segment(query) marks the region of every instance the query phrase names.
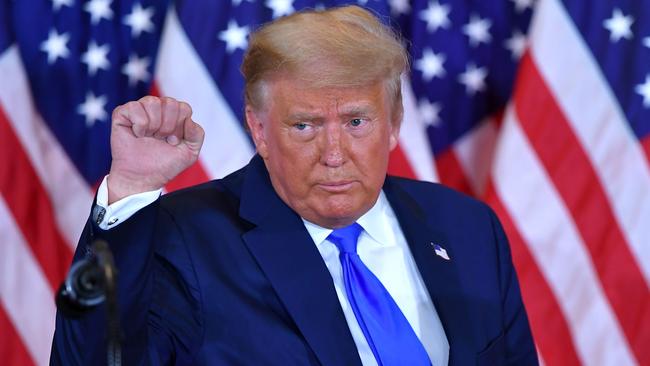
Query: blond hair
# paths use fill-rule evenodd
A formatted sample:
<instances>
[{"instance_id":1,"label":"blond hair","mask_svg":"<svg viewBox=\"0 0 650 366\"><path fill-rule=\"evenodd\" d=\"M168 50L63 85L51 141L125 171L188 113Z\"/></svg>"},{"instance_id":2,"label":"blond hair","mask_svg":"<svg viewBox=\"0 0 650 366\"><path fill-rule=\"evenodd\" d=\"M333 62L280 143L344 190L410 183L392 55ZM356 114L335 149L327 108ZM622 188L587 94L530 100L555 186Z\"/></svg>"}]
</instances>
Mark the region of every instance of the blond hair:
<instances>
[{"instance_id":1,"label":"blond hair","mask_svg":"<svg viewBox=\"0 0 650 366\"><path fill-rule=\"evenodd\" d=\"M393 98L395 110L401 119L402 109L400 76L408 69L408 59L406 51L398 35L387 26L381 23L372 13L358 6L345 6L322 11L309 10L292 14L267 24L251 34L248 49L245 54L241 68L245 81L245 93L246 103L256 109L263 108L265 97L265 82L276 76L286 75L303 80L312 87L348 87L363 86L382 81L386 83L388 95Z\"/></svg>"}]
</instances>

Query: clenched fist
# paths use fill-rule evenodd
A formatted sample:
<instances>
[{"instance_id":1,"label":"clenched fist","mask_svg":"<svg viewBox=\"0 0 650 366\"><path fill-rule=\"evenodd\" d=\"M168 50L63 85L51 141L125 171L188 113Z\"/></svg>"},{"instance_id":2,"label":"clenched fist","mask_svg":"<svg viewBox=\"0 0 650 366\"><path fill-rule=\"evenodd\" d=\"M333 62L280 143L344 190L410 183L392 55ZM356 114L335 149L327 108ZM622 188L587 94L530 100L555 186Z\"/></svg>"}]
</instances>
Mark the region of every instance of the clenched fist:
<instances>
[{"instance_id":1,"label":"clenched fist","mask_svg":"<svg viewBox=\"0 0 650 366\"><path fill-rule=\"evenodd\" d=\"M197 160L204 138L204 129L191 119L192 112L189 104L167 97L146 96L137 101L132 101L117 107L112 113L111 141L112 162L108 180L109 204L133 194L159 189Z\"/></svg>"}]
</instances>

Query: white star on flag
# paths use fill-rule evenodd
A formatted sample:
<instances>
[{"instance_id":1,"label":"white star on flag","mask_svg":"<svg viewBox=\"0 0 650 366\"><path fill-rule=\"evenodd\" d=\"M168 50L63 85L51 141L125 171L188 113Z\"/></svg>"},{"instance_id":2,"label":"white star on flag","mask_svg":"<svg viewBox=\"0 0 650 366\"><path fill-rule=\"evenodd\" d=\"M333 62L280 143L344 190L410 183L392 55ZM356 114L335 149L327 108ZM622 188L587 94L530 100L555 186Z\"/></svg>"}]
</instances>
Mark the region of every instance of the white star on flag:
<instances>
[{"instance_id":1,"label":"white star on flag","mask_svg":"<svg viewBox=\"0 0 650 366\"><path fill-rule=\"evenodd\" d=\"M519 31L515 30L511 38L507 39L504 44L504 47L510 51L512 55L513 60L518 60L523 54L525 50L527 43L526 36Z\"/></svg>"},{"instance_id":2,"label":"white star on flag","mask_svg":"<svg viewBox=\"0 0 650 366\"><path fill-rule=\"evenodd\" d=\"M635 19L630 15L626 16L622 13L620 9L616 8L614 10L611 18L607 19L603 22L603 26L610 31L610 41L615 42L619 41L622 38L631 39L633 35L631 30L631 26Z\"/></svg>"},{"instance_id":3,"label":"white star on flag","mask_svg":"<svg viewBox=\"0 0 650 366\"><path fill-rule=\"evenodd\" d=\"M121 72L128 76L130 86L136 85L139 82L145 82L149 80L150 76L148 69L150 62L148 57L139 58L137 55L133 54L129 56L129 60L123 67Z\"/></svg>"},{"instance_id":4,"label":"white star on flag","mask_svg":"<svg viewBox=\"0 0 650 366\"><path fill-rule=\"evenodd\" d=\"M491 22L488 18L482 19L476 15L472 15L470 19L469 23L463 26L463 32L469 37L469 41L471 46L476 46L482 43L489 43L491 40L491 36L489 32L489 28L491 27Z\"/></svg>"},{"instance_id":5,"label":"white star on flag","mask_svg":"<svg viewBox=\"0 0 650 366\"><path fill-rule=\"evenodd\" d=\"M487 75L487 71L484 67L478 68L474 64L469 64L466 71L459 75L459 82L465 85L467 93L470 95L474 95L477 91L483 91L485 88L485 79Z\"/></svg>"},{"instance_id":6,"label":"white star on flag","mask_svg":"<svg viewBox=\"0 0 650 366\"><path fill-rule=\"evenodd\" d=\"M154 11L154 7L143 8L140 3L134 5L131 13L125 16L123 22L127 25L131 27L131 33L133 37L139 37L143 31L149 32L153 32L154 28L154 25L151 18L153 17Z\"/></svg>"},{"instance_id":7,"label":"white star on flag","mask_svg":"<svg viewBox=\"0 0 650 366\"><path fill-rule=\"evenodd\" d=\"M72 7L73 3L73 0L52 0L53 9L54 11L58 11L62 6L65 6Z\"/></svg>"},{"instance_id":8,"label":"white star on flag","mask_svg":"<svg viewBox=\"0 0 650 366\"><path fill-rule=\"evenodd\" d=\"M226 43L226 51L230 53L234 52L238 48L245 50L247 46L247 37L250 31L248 26L240 27L235 20L230 20L227 29L219 33L219 39Z\"/></svg>"},{"instance_id":9,"label":"white star on flag","mask_svg":"<svg viewBox=\"0 0 650 366\"><path fill-rule=\"evenodd\" d=\"M643 40L643 43L645 47L650 48L650 35L649 37L645 37Z\"/></svg>"},{"instance_id":10,"label":"white star on flag","mask_svg":"<svg viewBox=\"0 0 650 366\"><path fill-rule=\"evenodd\" d=\"M636 86L635 89L636 92L643 97L643 103L644 107L649 108L650 108L650 75L646 75L646 78L644 83Z\"/></svg>"},{"instance_id":11,"label":"white star on flag","mask_svg":"<svg viewBox=\"0 0 650 366\"><path fill-rule=\"evenodd\" d=\"M442 78L446 73L443 64L445 60L445 55L442 53L437 54L433 52L430 48L426 48L423 52L422 58L415 61L414 67L422 72L422 76L425 81L430 81L433 77L438 77Z\"/></svg>"},{"instance_id":12,"label":"white star on flag","mask_svg":"<svg viewBox=\"0 0 650 366\"><path fill-rule=\"evenodd\" d=\"M112 0L92 0L84 5L84 10L90 13L91 17L91 23L95 25L99 23L103 19L110 20L113 16L113 12L110 7Z\"/></svg>"},{"instance_id":13,"label":"white star on flag","mask_svg":"<svg viewBox=\"0 0 650 366\"><path fill-rule=\"evenodd\" d=\"M521 13L528 9L533 7L534 1L535 0L511 0L515 5L515 10L519 13Z\"/></svg>"},{"instance_id":14,"label":"white star on flag","mask_svg":"<svg viewBox=\"0 0 650 366\"><path fill-rule=\"evenodd\" d=\"M396 15L407 14L410 12L410 6L408 0L389 0L389 5L392 13Z\"/></svg>"},{"instance_id":15,"label":"white star on flag","mask_svg":"<svg viewBox=\"0 0 650 366\"><path fill-rule=\"evenodd\" d=\"M94 125L96 121L101 121L107 118L107 114L104 108L107 102L106 96L104 95L97 97L92 92L88 92L84 103L80 104L77 111L81 114L85 116L86 124L87 127L90 127Z\"/></svg>"},{"instance_id":16,"label":"white star on flag","mask_svg":"<svg viewBox=\"0 0 650 366\"><path fill-rule=\"evenodd\" d=\"M432 103L426 98L421 98L418 104L418 110L420 114L422 121L428 126L432 126L437 127L440 123L440 119L439 114L441 110L441 107L439 103Z\"/></svg>"},{"instance_id":17,"label":"white star on flag","mask_svg":"<svg viewBox=\"0 0 650 366\"><path fill-rule=\"evenodd\" d=\"M293 0L267 0L265 4L268 8L272 9L273 13L273 18L277 18L283 16L288 15L294 12L295 10L293 6Z\"/></svg>"},{"instance_id":18,"label":"white star on flag","mask_svg":"<svg viewBox=\"0 0 650 366\"><path fill-rule=\"evenodd\" d=\"M95 41L91 41L87 51L82 55L81 61L87 65L88 71L91 76L96 74L99 69L107 70L110 66L107 56L110 49L109 44L105 44L99 47Z\"/></svg>"},{"instance_id":19,"label":"white star on flag","mask_svg":"<svg viewBox=\"0 0 650 366\"><path fill-rule=\"evenodd\" d=\"M59 58L67 58L69 55L69 50L67 44L70 38L68 33L59 34L55 29L51 29L49 33L48 39L42 43L40 49L48 54L48 64L52 64Z\"/></svg>"},{"instance_id":20,"label":"white star on flag","mask_svg":"<svg viewBox=\"0 0 650 366\"><path fill-rule=\"evenodd\" d=\"M419 13L419 18L427 23L427 31L431 32L435 32L438 28L449 28L450 24L450 21L448 16L450 12L450 5L442 5L437 1L431 1L426 9Z\"/></svg>"}]
</instances>

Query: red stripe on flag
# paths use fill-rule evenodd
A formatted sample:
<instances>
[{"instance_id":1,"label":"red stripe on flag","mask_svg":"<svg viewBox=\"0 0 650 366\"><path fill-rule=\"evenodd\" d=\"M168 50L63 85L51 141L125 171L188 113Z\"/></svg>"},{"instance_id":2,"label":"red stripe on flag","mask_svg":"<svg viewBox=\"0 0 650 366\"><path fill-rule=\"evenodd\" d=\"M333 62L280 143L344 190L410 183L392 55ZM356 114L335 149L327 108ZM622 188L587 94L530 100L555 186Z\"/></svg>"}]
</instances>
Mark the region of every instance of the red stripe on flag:
<instances>
[{"instance_id":1,"label":"red stripe on flag","mask_svg":"<svg viewBox=\"0 0 650 366\"><path fill-rule=\"evenodd\" d=\"M650 327L644 325L650 324L650 292L634 257L626 243L625 238L617 222L611 206L587 155L538 71L529 53L522 58L519 77L514 94L515 108L524 131L571 214L588 250L607 297L636 356L642 364L650 364Z\"/></svg>"},{"instance_id":2,"label":"red stripe on flag","mask_svg":"<svg viewBox=\"0 0 650 366\"><path fill-rule=\"evenodd\" d=\"M485 200L495 211L501 222L508 237L515 266L520 285L522 296L528 315L535 341L541 355L547 365L579 365L580 363L569 328L551 288L549 287L532 255L494 189L491 179L486 190Z\"/></svg>"},{"instance_id":3,"label":"red stripe on flag","mask_svg":"<svg viewBox=\"0 0 650 366\"><path fill-rule=\"evenodd\" d=\"M418 179L414 171L400 146L398 144L390 154L388 168L388 174L413 179Z\"/></svg>"},{"instance_id":4,"label":"red stripe on flag","mask_svg":"<svg viewBox=\"0 0 650 366\"><path fill-rule=\"evenodd\" d=\"M152 82L150 90L150 95L157 96L161 96L160 90L159 89L155 81L153 82Z\"/></svg>"},{"instance_id":5,"label":"red stripe on flag","mask_svg":"<svg viewBox=\"0 0 650 366\"><path fill-rule=\"evenodd\" d=\"M500 129L504 121L505 113L505 109L502 108L493 114L491 118L497 130L501 130Z\"/></svg>"},{"instance_id":6,"label":"red stripe on flag","mask_svg":"<svg viewBox=\"0 0 650 366\"><path fill-rule=\"evenodd\" d=\"M650 164L650 134L640 141L645 154L646 160L647 163Z\"/></svg>"},{"instance_id":7,"label":"red stripe on flag","mask_svg":"<svg viewBox=\"0 0 650 366\"><path fill-rule=\"evenodd\" d=\"M3 307L0 305L0 355L2 355L2 364L14 366L24 366L35 365L19 335L16 331L11 321L8 317Z\"/></svg>"},{"instance_id":8,"label":"red stripe on flag","mask_svg":"<svg viewBox=\"0 0 650 366\"><path fill-rule=\"evenodd\" d=\"M176 177L166 185L165 189L169 192L176 190L194 185L199 183L208 181L211 178L209 178L199 160L182 172Z\"/></svg>"},{"instance_id":9,"label":"red stripe on flag","mask_svg":"<svg viewBox=\"0 0 650 366\"><path fill-rule=\"evenodd\" d=\"M2 107L0 107L0 156L7 157L0 166L0 193L4 198L17 224L30 247L31 251L45 274L52 289L56 289L66 273L72 258L72 250L66 244L55 223L54 217L55 213L48 196L32 166L28 157L13 130Z\"/></svg>"},{"instance_id":10,"label":"red stripe on flag","mask_svg":"<svg viewBox=\"0 0 650 366\"><path fill-rule=\"evenodd\" d=\"M435 156L435 160L439 178L441 183L454 189L469 195L475 195L470 185L467 177L452 147L448 149L442 153Z\"/></svg>"}]
</instances>

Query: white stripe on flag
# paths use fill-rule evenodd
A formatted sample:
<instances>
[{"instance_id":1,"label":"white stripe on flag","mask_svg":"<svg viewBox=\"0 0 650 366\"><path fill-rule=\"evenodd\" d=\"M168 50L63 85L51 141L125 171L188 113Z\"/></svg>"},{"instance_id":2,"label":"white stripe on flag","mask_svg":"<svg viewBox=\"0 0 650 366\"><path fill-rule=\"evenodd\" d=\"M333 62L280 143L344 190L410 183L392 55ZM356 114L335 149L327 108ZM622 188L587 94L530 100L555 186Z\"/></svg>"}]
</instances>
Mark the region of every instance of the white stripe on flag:
<instances>
[{"instance_id":1,"label":"white stripe on flag","mask_svg":"<svg viewBox=\"0 0 650 366\"><path fill-rule=\"evenodd\" d=\"M408 161L410 166L414 171L418 179L433 182L438 181L438 178L432 152L427 137L425 125L422 121L410 82L407 77L402 76L402 89L404 114L400 132L400 147L404 153Z\"/></svg>"},{"instance_id":2,"label":"white stripe on flag","mask_svg":"<svg viewBox=\"0 0 650 366\"><path fill-rule=\"evenodd\" d=\"M650 232L647 227L650 216L650 171L642 150L599 67L562 5L556 0L542 0L536 9L535 20L531 26L531 54L540 72L547 83L589 157L612 208L614 214L648 284L650 284ZM562 45L562 51L558 53L558 45Z\"/></svg>"},{"instance_id":3,"label":"white stripe on flag","mask_svg":"<svg viewBox=\"0 0 650 366\"><path fill-rule=\"evenodd\" d=\"M48 283L37 262L31 253L25 240L13 219L11 212L6 205L4 198L0 195L0 243L2 243L2 255L0 255L0 304L5 310L13 325L36 365L48 365L49 356L54 329L55 317L54 296L49 287Z\"/></svg>"},{"instance_id":4,"label":"white stripe on flag","mask_svg":"<svg viewBox=\"0 0 650 366\"><path fill-rule=\"evenodd\" d=\"M498 133L497 126L494 118L488 118L469 131L454 144L453 150L467 179L473 190L475 196L480 197L484 191L490 171L496 141Z\"/></svg>"},{"instance_id":5,"label":"white stripe on flag","mask_svg":"<svg viewBox=\"0 0 650 366\"><path fill-rule=\"evenodd\" d=\"M13 45L0 56L0 74L2 78L0 85L0 102L17 136L29 157L30 161L49 197L53 204L55 214L54 218L67 244L74 250L92 203L94 194L80 175L36 110L29 90L29 86L25 71L22 65L17 47Z\"/></svg>"},{"instance_id":6,"label":"white stripe on flag","mask_svg":"<svg viewBox=\"0 0 650 366\"><path fill-rule=\"evenodd\" d=\"M568 211L526 138L513 111L508 108L495 157L493 176L496 191L522 235L546 280L558 300L576 344L578 354L584 363L590 365L635 365L635 360L611 308L605 297L587 251Z\"/></svg>"},{"instance_id":7,"label":"white stripe on flag","mask_svg":"<svg viewBox=\"0 0 650 366\"><path fill-rule=\"evenodd\" d=\"M206 173L212 178L220 178L242 167L249 161L253 154L253 149L244 130L219 91L198 55L188 39L180 23L175 11L172 6L168 13L161 41L159 57L155 74L161 94L175 98L189 103L193 109L193 119L203 127L206 133L206 137L201 154L201 163L206 169Z\"/></svg>"}]
</instances>

